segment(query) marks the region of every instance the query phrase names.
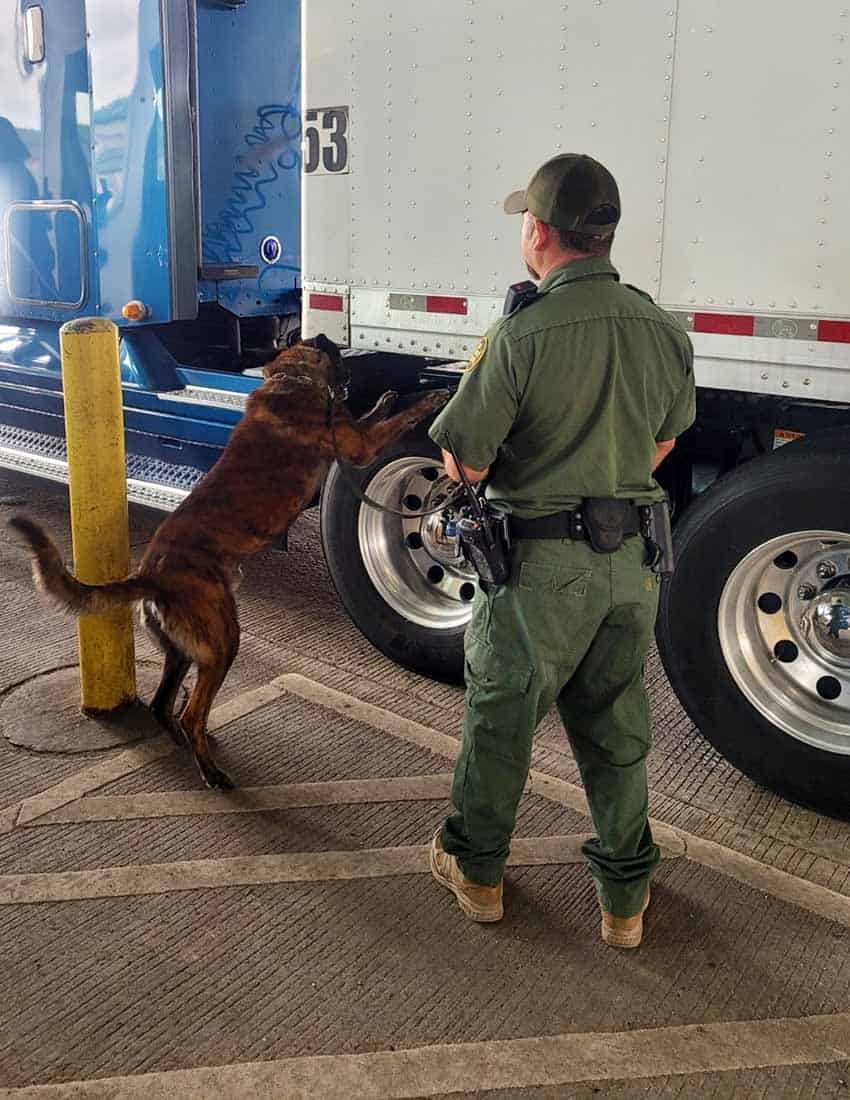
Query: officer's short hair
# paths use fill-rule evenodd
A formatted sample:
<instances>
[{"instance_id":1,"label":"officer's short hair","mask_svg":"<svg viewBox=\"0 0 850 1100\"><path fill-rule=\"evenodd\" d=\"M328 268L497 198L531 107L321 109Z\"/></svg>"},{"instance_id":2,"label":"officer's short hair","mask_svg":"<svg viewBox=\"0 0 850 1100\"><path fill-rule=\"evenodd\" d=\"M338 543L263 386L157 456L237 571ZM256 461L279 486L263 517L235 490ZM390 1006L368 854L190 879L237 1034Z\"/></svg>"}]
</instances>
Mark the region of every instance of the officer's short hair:
<instances>
[{"instance_id":1,"label":"officer's short hair","mask_svg":"<svg viewBox=\"0 0 850 1100\"><path fill-rule=\"evenodd\" d=\"M561 229L555 226L549 226L563 250L578 252L591 256L607 257L610 253L614 235L610 234L605 236L590 235Z\"/></svg>"}]
</instances>

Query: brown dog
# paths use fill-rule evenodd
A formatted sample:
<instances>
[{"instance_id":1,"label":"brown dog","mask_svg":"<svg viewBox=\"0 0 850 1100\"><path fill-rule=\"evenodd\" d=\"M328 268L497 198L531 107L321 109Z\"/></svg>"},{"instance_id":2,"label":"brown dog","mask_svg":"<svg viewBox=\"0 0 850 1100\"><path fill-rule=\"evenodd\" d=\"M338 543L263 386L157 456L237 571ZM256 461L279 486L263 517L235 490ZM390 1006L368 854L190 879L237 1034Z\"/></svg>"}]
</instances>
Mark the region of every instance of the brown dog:
<instances>
[{"instance_id":1,"label":"brown dog","mask_svg":"<svg viewBox=\"0 0 850 1100\"><path fill-rule=\"evenodd\" d=\"M213 763L205 728L213 701L238 651L240 632L232 584L240 559L256 552L285 531L315 496L336 454L357 466L367 465L386 447L446 402L448 391L432 391L400 413L387 417L398 395L386 392L369 413L355 421L343 405L348 375L337 347L322 335L283 352L263 369L265 382L249 396L244 413L219 460L156 531L136 573L124 580L100 586L84 585L68 571L55 544L37 523L24 516L13 516L8 523L27 540L32 553L35 582L71 614L99 614L119 605L142 601L144 622L165 654L162 678L151 705L152 712L177 742L187 741L206 785L217 788L232 788L230 778ZM198 671L195 686L180 719L173 713L179 687L193 663Z\"/></svg>"}]
</instances>

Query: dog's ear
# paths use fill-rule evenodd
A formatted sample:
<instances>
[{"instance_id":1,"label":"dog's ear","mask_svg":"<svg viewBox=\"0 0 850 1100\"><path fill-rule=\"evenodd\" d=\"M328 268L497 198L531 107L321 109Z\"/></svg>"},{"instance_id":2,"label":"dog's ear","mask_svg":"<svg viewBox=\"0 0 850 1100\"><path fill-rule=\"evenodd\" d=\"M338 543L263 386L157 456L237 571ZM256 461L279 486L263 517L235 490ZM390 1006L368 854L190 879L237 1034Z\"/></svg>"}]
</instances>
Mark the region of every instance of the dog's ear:
<instances>
[{"instance_id":1,"label":"dog's ear","mask_svg":"<svg viewBox=\"0 0 850 1100\"><path fill-rule=\"evenodd\" d=\"M312 347L320 351L329 357L334 366L337 366L341 360L341 354L338 346L324 334L319 334L302 342L304 345Z\"/></svg>"}]
</instances>

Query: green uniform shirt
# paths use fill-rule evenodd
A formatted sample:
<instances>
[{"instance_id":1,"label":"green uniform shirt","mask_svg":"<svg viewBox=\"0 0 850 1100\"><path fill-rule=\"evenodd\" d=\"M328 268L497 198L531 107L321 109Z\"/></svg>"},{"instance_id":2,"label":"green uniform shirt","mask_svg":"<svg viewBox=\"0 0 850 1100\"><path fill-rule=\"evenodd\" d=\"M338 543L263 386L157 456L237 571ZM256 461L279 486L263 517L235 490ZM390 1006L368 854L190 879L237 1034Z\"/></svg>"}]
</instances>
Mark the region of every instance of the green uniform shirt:
<instances>
[{"instance_id":1,"label":"green uniform shirt","mask_svg":"<svg viewBox=\"0 0 850 1100\"><path fill-rule=\"evenodd\" d=\"M452 399L435 421L429 435L444 450L452 445L463 464L475 469L491 468L486 496L509 502L517 516L534 517L573 508L586 496L627 498L645 502L663 498L651 471L656 442L674 439L695 419L693 353L689 337L671 317L644 294L619 282L618 272L607 259L589 258L556 268L540 284L541 297L527 307L499 320L488 332Z\"/></svg>"}]
</instances>

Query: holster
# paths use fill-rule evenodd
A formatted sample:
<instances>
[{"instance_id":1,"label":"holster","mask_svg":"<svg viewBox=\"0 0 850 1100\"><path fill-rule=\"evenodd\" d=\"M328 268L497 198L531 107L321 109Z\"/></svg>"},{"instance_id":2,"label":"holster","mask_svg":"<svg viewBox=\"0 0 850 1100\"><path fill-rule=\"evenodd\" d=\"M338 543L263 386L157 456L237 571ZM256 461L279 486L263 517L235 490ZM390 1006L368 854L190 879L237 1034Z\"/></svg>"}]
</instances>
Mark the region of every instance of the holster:
<instances>
[{"instance_id":1,"label":"holster","mask_svg":"<svg viewBox=\"0 0 850 1100\"><path fill-rule=\"evenodd\" d=\"M504 584L509 580L511 569L511 544L509 522L509 508L483 500L482 505L483 514L480 519L463 513L456 523L460 544L465 556L478 575L484 590Z\"/></svg>"},{"instance_id":2,"label":"holster","mask_svg":"<svg viewBox=\"0 0 850 1100\"><path fill-rule=\"evenodd\" d=\"M669 576L674 572L675 562L669 507L666 500L641 508L642 520L641 532L644 537L650 557L649 563L654 572L663 577Z\"/></svg>"}]
</instances>

